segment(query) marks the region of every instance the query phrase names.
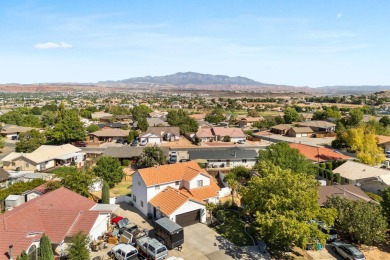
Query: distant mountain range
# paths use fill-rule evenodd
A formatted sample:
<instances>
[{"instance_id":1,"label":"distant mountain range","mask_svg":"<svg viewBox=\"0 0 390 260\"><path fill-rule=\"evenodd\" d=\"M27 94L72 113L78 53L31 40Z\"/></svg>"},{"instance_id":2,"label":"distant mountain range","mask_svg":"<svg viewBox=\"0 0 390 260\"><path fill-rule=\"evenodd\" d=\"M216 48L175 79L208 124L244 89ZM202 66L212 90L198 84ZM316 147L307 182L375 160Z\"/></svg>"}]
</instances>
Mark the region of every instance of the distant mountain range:
<instances>
[{"instance_id":1,"label":"distant mountain range","mask_svg":"<svg viewBox=\"0 0 390 260\"><path fill-rule=\"evenodd\" d=\"M154 76L138 77L132 78L116 81L109 81L97 82L100 83L144 83L161 84L182 85L186 85L190 84L197 85L217 85L221 84L226 85L272 85L268 84L261 83L245 77L231 77L224 75L218 75L204 74L192 72L179 72L174 74L163 76Z\"/></svg>"},{"instance_id":2,"label":"distant mountain range","mask_svg":"<svg viewBox=\"0 0 390 260\"><path fill-rule=\"evenodd\" d=\"M115 81L103 81L96 83L99 85L107 85L111 86L120 85L128 85L128 86L141 84L146 85L154 84L161 85L181 86L185 88L190 88L207 89L207 86L213 85L218 87L212 88L216 90L254 90L252 91L261 90L267 92L277 91L278 92L289 92L287 91L298 92L302 91L305 92L330 93L369 93L390 90L390 86L327 86L314 88L306 87L298 87L265 83L260 82L244 77L239 76L235 77L231 77L224 75L215 75L190 72L179 72L174 74L163 76L155 76L137 77Z\"/></svg>"}]
</instances>

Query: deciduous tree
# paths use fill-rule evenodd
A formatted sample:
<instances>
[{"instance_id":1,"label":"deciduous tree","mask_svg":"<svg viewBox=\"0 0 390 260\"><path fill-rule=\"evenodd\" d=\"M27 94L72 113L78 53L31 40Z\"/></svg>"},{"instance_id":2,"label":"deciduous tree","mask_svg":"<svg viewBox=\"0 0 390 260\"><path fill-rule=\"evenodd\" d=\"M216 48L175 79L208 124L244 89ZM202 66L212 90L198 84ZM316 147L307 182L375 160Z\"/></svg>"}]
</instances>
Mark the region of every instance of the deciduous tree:
<instances>
[{"instance_id":1,"label":"deciduous tree","mask_svg":"<svg viewBox=\"0 0 390 260\"><path fill-rule=\"evenodd\" d=\"M265 150L259 150L259 161L266 161L270 162L279 167L283 169L290 169L294 173L315 173L314 165L307 159L296 149L291 148L286 142L280 142L267 147ZM260 171L259 167L257 167Z\"/></svg>"},{"instance_id":2,"label":"deciduous tree","mask_svg":"<svg viewBox=\"0 0 390 260\"><path fill-rule=\"evenodd\" d=\"M33 129L26 132L22 133L19 134L19 139L16 143L15 151L18 152L29 153L35 150L41 146L42 145L46 143L46 139L44 134L35 129Z\"/></svg>"},{"instance_id":3,"label":"deciduous tree","mask_svg":"<svg viewBox=\"0 0 390 260\"><path fill-rule=\"evenodd\" d=\"M299 115L297 111L293 108L288 108L284 110L284 115L283 117L286 123L291 123L297 121L298 121Z\"/></svg>"},{"instance_id":4,"label":"deciduous tree","mask_svg":"<svg viewBox=\"0 0 390 260\"><path fill-rule=\"evenodd\" d=\"M120 163L117 159L110 156L104 156L102 157L101 157L97 160L96 165L93 169L94 174L97 176L101 178L108 183L110 187L113 187L114 185L119 183L122 179L124 174L123 169Z\"/></svg>"},{"instance_id":5,"label":"deciduous tree","mask_svg":"<svg viewBox=\"0 0 390 260\"><path fill-rule=\"evenodd\" d=\"M101 129L97 126L98 125L93 124L89 125L86 129L89 133L92 133L97 131Z\"/></svg>"},{"instance_id":6,"label":"deciduous tree","mask_svg":"<svg viewBox=\"0 0 390 260\"><path fill-rule=\"evenodd\" d=\"M242 200L251 213L256 213L256 223L253 224L259 233L260 237L264 238L268 244L276 248L285 250L294 244L304 248L308 242L315 242L311 239L318 238L322 244L325 244L326 235L317 229L317 225L310 222L312 220L319 220L323 221L327 224L332 225L335 215L334 209L323 209L319 207L318 200L318 183L311 174L294 173L289 170L284 170L276 166L269 162L260 162L260 167L262 170L259 176L252 177L247 186L241 188Z\"/></svg>"},{"instance_id":7,"label":"deciduous tree","mask_svg":"<svg viewBox=\"0 0 390 260\"><path fill-rule=\"evenodd\" d=\"M91 171L87 169L77 169L74 167L62 167L54 170L53 173L57 176L61 178L61 184L65 187L83 196L88 197L89 195L89 189L93 183L95 177Z\"/></svg>"},{"instance_id":8,"label":"deciduous tree","mask_svg":"<svg viewBox=\"0 0 390 260\"><path fill-rule=\"evenodd\" d=\"M337 210L337 218L335 224L336 229L345 237L349 238L352 242L363 243L369 245L371 245L376 242L380 242L384 241L387 230L387 219L382 215L381 206L373 203L368 203L361 200L350 200L336 196L331 198L327 201L326 206Z\"/></svg>"},{"instance_id":9,"label":"deciduous tree","mask_svg":"<svg viewBox=\"0 0 390 260\"><path fill-rule=\"evenodd\" d=\"M205 120L210 123L218 123L223 121L227 119L226 118L224 114L224 110L220 108L215 108L217 109L213 109L211 112L206 115Z\"/></svg>"},{"instance_id":10,"label":"deciduous tree","mask_svg":"<svg viewBox=\"0 0 390 260\"><path fill-rule=\"evenodd\" d=\"M383 150L377 144L377 140L375 132L372 128L366 127L360 127L356 128L351 128L344 132L343 137L346 142L351 149L357 153L357 158L363 163L370 165L376 165L380 163L385 160L385 156Z\"/></svg>"},{"instance_id":11,"label":"deciduous tree","mask_svg":"<svg viewBox=\"0 0 390 260\"><path fill-rule=\"evenodd\" d=\"M145 147L141 155L141 157L138 163L139 167L152 167L156 165L160 165L165 164L166 160L166 157L163 152L161 148L156 146L152 146L154 147Z\"/></svg>"}]
</instances>

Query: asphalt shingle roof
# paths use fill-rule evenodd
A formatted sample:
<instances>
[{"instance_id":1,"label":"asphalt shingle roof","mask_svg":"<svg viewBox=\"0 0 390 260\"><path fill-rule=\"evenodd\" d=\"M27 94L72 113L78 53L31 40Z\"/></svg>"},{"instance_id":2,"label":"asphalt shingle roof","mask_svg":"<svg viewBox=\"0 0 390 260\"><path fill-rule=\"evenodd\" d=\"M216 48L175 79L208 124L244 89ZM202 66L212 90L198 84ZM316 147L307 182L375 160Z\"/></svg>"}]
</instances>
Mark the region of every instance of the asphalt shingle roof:
<instances>
[{"instance_id":1,"label":"asphalt shingle roof","mask_svg":"<svg viewBox=\"0 0 390 260\"><path fill-rule=\"evenodd\" d=\"M232 160L237 159L255 159L258 157L258 153L253 149L245 149L237 147L233 147L235 148L223 149L206 149L192 150L188 151L190 160L203 159L228 159Z\"/></svg>"}]
</instances>

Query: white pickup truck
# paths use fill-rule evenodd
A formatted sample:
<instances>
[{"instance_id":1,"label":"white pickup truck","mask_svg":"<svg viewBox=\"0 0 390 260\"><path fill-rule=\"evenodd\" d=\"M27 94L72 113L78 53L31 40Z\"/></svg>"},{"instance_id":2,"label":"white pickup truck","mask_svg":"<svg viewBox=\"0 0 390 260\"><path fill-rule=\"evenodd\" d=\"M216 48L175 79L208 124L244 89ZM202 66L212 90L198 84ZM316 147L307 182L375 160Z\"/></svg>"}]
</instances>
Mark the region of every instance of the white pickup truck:
<instances>
[{"instance_id":1,"label":"white pickup truck","mask_svg":"<svg viewBox=\"0 0 390 260\"><path fill-rule=\"evenodd\" d=\"M119 244L115 246L111 249L111 252L114 257L115 255L115 259L120 260L132 260L139 259L138 256L138 250L134 247L132 245L126 244Z\"/></svg>"},{"instance_id":2,"label":"white pickup truck","mask_svg":"<svg viewBox=\"0 0 390 260\"><path fill-rule=\"evenodd\" d=\"M146 236L140 238L136 240L136 245L138 249L140 254L144 256L149 260L149 259L156 260L160 260L165 259L168 255L168 251L166 247L161 243L157 240Z\"/></svg>"}]
</instances>

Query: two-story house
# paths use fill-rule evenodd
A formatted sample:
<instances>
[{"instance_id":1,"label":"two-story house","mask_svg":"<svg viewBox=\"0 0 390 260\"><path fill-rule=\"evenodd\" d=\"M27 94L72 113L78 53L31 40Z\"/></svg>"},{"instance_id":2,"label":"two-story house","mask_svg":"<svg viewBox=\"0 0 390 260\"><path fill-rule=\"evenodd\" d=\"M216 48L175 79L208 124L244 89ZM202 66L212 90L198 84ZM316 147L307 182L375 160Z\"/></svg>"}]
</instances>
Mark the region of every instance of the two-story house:
<instances>
[{"instance_id":1,"label":"two-story house","mask_svg":"<svg viewBox=\"0 0 390 260\"><path fill-rule=\"evenodd\" d=\"M200 222L206 222L206 211L205 204L208 202L218 203L220 189L215 179L212 177L194 161L153 167L137 170L132 176L132 197L134 205L143 215L154 218L167 217L180 225L185 226Z\"/></svg>"}]
</instances>

